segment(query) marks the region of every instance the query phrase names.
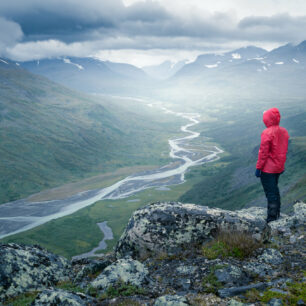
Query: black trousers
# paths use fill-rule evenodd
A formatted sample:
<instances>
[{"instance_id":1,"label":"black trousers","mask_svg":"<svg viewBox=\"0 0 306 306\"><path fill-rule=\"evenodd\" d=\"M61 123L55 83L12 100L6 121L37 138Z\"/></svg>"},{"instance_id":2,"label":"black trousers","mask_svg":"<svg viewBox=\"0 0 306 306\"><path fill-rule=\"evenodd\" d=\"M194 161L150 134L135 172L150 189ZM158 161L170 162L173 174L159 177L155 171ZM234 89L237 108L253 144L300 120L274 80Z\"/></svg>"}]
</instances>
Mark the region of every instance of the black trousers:
<instances>
[{"instance_id":1,"label":"black trousers","mask_svg":"<svg viewBox=\"0 0 306 306\"><path fill-rule=\"evenodd\" d=\"M280 215L280 205L281 207L280 195L278 186L278 182L280 174L281 173L269 173L261 172L261 181L267 200L267 223L278 219Z\"/></svg>"}]
</instances>

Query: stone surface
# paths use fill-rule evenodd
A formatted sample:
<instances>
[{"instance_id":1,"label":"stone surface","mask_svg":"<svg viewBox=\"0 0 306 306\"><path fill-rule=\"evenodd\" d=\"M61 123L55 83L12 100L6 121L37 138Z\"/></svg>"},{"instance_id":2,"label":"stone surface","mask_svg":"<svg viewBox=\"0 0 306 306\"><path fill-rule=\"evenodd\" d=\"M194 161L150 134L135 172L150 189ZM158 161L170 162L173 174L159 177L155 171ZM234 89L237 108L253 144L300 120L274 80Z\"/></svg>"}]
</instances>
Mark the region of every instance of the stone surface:
<instances>
[{"instance_id":1,"label":"stone surface","mask_svg":"<svg viewBox=\"0 0 306 306\"><path fill-rule=\"evenodd\" d=\"M83 306L88 305L92 298L88 297L83 294L73 293L58 289L54 290L46 289L40 293L32 304L33 306L46 305L51 306L49 305L78 306Z\"/></svg>"},{"instance_id":2,"label":"stone surface","mask_svg":"<svg viewBox=\"0 0 306 306\"><path fill-rule=\"evenodd\" d=\"M122 282L131 284L138 287L149 281L148 280L148 269L141 263L139 261L129 258L127 259L120 259L106 268L104 270L95 280L91 282L91 286L95 288L100 289L103 291L107 289L109 286L114 285L118 282L122 281Z\"/></svg>"},{"instance_id":3,"label":"stone surface","mask_svg":"<svg viewBox=\"0 0 306 306\"><path fill-rule=\"evenodd\" d=\"M270 300L267 305L272 306L280 306L284 305L281 299L274 298Z\"/></svg>"},{"instance_id":4,"label":"stone surface","mask_svg":"<svg viewBox=\"0 0 306 306\"><path fill-rule=\"evenodd\" d=\"M250 234L255 238L266 240L269 236L270 228L266 225L265 220L247 213L235 212L215 208L215 209L192 204L184 204L177 202L168 202L164 203L154 203L146 206L135 211L130 219L128 224L116 247L116 256L120 258L128 254L135 258L140 257L148 253L175 252L184 245L194 243L202 243L208 240L219 230L242 231Z\"/></svg>"},{"instance_id":5,"label":"stone surface","mask_svg":"<svg viewBox=\"0 0 306 306\"><path fill-rule=\"evenodd\" d=\"M258 256L257 258L260 263L263 262L267 264L276 265L278 265L282 263L283 261L283 255L277 250L272 248L268 248L263 251L262 255Z\"/></svg>"},{"instance_id":6,"label":"stone surface","mask_svg":"<svg viewBox=\"0 0 306 306\"><path fill-rule=\"evenodd\" d=\"M97 260L91 259L83 259L78 261L74 260L73 259L72 263L74 266L75 273L74 282L79 284L83 284L85 287L88 280L88 275L93 275L99 272L101 272L108 266L112 264L112 263L113 262L108 259L101 259Z\"/></svg>"},{"instance_id":7,"label":"stone surface","mask_svg":"<svg viewBox=\"0 0 306 306\"><path fill-rule=\"evenodd\" d=\"M233 299L231 299L227 304L227 306L242 306L247 305L247 304L237 301Z\"/></svg>"},{"instance_id":8,"label":"stone surface","mask_svg":"<svg viewBox=\"0 0 306 306\"><path fill-rule=\"evenodd\" d=\"M250 280L240 268L236 266L232 265L227 265L229 266L223 268L215 270L215 275L218 281L224 284L231 285L240 285L247 284Z\"/></svg>"},{"instance_id":9,"label":"stone surface","mask_svg":"<svg viewBox=\"0 0 306 306\"><path fill-rule=\"evenodd\" d=\"M224 255L214 259L203 254L203 244L218 229L253 231L252 234L262 240L260 230L269 231L257 224L257 219L262 219L258 224L263 224L266 212L253 208L232 212L208 208L189 204L165 203L164 210L158 202L140 210L132 217L126 230L123 243L119 252L123 256L117 260L114 252L105 255L99 260L91 259L73 260L71 265L64 259L36 246L0 245L0 301L6 304L9 297L33 290L38 291L38 295L33 305L151 305L158 303L162 305L191 305L224 306L257 305L261 304L256 296L248 295L248 303L241 304L230 297L237 295L237 300L245 298L245 292L253 288L260 290L268 289L285 295L292 291L289 282L295 285L306 281L303 273L306 269L305 255L306 251L305 235L306 237L305 220L303 211L305 204L298 203L292 216L284 216L279 220L270 223L272 228L272 243L269 248L260 247L244 259ZM132 284L143 289L136 294L135 290L120 291L121 282ZM117 288L110 294L102 294L111 284ZM56 289L57 281L68 280L60 286L70 289ZM71 292L87 288L89 286L95 287L87 290L87 294ZM271 299L270 304L277 306L282 298ZM131 258L129 254L140 256L138 261ZM142 221L134 217L140 213L144 217ZM143 250L148 251L145 258L140 255ZM302 298L297 305L304 305ZM143 246L137 249L137 243ZM95 299L100 295L99 302ZM295 242L291 242L294 236ZM153 248L148 250L148 246Z\"/></svg>"},{"instance_id":10,"label":"stone surface","mask_svg":"<svg viewBox=\"0 0 306 306\"><path fill-rule=\"evenodd\" d=\"M9 244L0 244L0 300L17 295L30 290L34 290L43 288L47 286L54 285L56 282L66 280L68 276L70 265L68 261L62 257L50 253L38 246L24 246L11 243Z\"/></svg>"},{"instance_id":11,"label":"stone surface","mask_svg":"<svg viewBox=\"0 0 306 306\"><path fill-rule=\"evenodd\" d=\"M259 264L258 265L258 261L254 261L252 262L246 263L243 267L245 271L252 275L254 275L262 277L266 277L267 275L271 275L273 271L273 267L271 265L263 263Z\"/></svg>"},{"instance_id":12,"label":"stone surface","mask_svg":"<svg viewBox=\"0 0 306 306\"><path fill-rule=\"evenodd\" d=\"M255 283L257 284L253 284L245 286L235 287L219 289L218 291L218 295L223 298L230 297L232 297L240 294L252 289L263 290L266 288L266 284L262 283Z\"/></svg>"},{"instance_id":13,"label":"stone surface","mask_svg":"<svg viewBox=\"0 0 306 306\"><path fill-rule=\"evenodd\" d=\"M189 305L187 301L186 297L177 295L165 295L156 299L154 306L185 306Z\"/></svg>"}]
</instances>

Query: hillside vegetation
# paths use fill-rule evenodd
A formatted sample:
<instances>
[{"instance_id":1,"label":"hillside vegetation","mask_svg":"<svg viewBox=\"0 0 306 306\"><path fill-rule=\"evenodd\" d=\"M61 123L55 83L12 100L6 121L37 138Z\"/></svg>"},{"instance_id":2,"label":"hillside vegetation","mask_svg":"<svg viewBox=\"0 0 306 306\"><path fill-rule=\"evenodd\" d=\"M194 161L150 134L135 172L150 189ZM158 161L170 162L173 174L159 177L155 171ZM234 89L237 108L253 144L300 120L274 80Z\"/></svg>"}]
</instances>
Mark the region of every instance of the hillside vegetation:
<instances>
[{"instance_id":1,"label":"hillside vegetation","mask_svg":"<svg viewBox=\"0 0 306 306\"><path fill-rule=\"evenodd\" d=\"M0 203L16 200L39 191L66 183L113 170L121 167L139 165L160 165L168 161L168 138L178 131L179 122L175 122L173 118L143 106L138 102L116 98L90 96L69 89L52 82L43 77L35 75L10 64L0 64L0 141Z\"/></svg>"},{"instance_id":2,"label":"hillside vegetation","mask_svg":"<svg viewBox=\"0 0 306 306\"><path fill-rule=\"evenodd\" d=\"M254 175L260 141L260 134L265 127L262 121L262 111L275 105L279 107L282 117L280 125L288 129L290 135L290 139L285 172L280 178L280 189L282 193L282 209L286 211L291 210L293 201L306 199L305 187L306 159L306 120L306 102L292 99L291 101L274 101L270 102L264 101L243 106L241 100L241 107L244 111L243 117L237 104L230 109L220 110L213 115L217 120L212 123L202 123L201 130L203 134L212 138L224 148L226 153L221 159L222 167L215 167L211 165L204 165L197 170L203 177L202 181L194 186L179 199L184 202L192 202L213 207L220 207L228 209L238 209L245 206L260 205L265 206L266 202L260 181Z\"/></svg>"}]
</instances>

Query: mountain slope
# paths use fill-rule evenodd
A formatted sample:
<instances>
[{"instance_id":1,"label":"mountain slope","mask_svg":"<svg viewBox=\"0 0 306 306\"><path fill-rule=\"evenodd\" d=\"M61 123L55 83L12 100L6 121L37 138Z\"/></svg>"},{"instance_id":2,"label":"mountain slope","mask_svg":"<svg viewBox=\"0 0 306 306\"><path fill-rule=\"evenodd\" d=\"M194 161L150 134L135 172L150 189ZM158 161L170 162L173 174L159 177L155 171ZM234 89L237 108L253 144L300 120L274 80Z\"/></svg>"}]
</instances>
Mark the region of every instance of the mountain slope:
<instances>
[{"instance_id":1,"label":"mountain slope","mask_svg":"<svg viewBox=\"0 0 306 306\"><path fill-rule=\"evenodd\" d=\"M0 62L0 156L0 203L17 199L38 191L92 175L112 170L119 167L141 164L159 164L169 160L167 156L161 157L164 151L168 149L167 139L169 131L175 131L178 124L170 125L160 112L154 117L147 112L145 106L138 105L132 109L126 101L119 102L114 99L99 97L94 98L68 89L39 76L29 73L11 61ZM156 147L159 153L156 155Z\"/></svg>"},{"instance_id":2,"label":"mountain slope","mask_svg":"<svg viewBox=\"0 0 306 306\"><path fill-rule=\"evenodd\" d=\"M22 67L36 74L42 75L54 81L62 84L71 88L91 93L106 93L110 94L131 93L137 92L141 89L137 86L140 82L144 87L149 81L148 76L140 69L134 66L128 64L114 63L108 61L104 62L93 58L89 58L65 57L67 58L45 59L37 61L32 61L20 63Z\"/></svg>"},{"instance_id":3,"label":"mountain slope","mask_svg":"<svg viewBox=\"0 0 306 306\"><path fill-rule=\"evenodd\" d=\"M186 64L186 60L183 60L176 63L174 63L170 61L166 61L158 65L154 65L142 67L143 72L144 71L150 76L157 79L163 80L167 79L171 77L176 73Z\"/></svg>"},{"instance_id":4,"label":"mountain slope","mask_svg":"<svg viewBox=\"0 0 306 306\"><path fill-rule=\"evenodd\" d=\"M255 47L249 47L236 50L223 54L207 54L199 56L196 61L185 66L172 77L160 92L165 95L169 92L175 92L175 88L180 88L184 87L185 96L181 98L183 101L187 97L197 100L200 97L220 97L236 99L243 97L247 99L252 99L252 97L265 98L305 96L306 92L305 84L306 76L306 41L296 45L286 45L269 52ZM174 99L181 99L178 94Z\"/></svg>"}]
</instances>

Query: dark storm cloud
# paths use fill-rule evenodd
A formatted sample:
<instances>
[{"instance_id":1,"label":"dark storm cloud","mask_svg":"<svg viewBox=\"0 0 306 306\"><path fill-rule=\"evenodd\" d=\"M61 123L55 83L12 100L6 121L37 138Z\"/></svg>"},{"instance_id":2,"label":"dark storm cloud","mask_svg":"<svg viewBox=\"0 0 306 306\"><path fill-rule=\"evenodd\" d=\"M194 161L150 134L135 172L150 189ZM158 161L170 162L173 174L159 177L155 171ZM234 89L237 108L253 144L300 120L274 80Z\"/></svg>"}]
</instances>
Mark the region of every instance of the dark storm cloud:
<instances>
[{"instance_id":1,"label":"dark storm cloud","mask_svg":"<svg viewBox=\"0 0 306 306\"><path fill-rule=\"evenodd\" d=\"M0 13L19 24L28 39L34 36L47 39L48 38L61 37L65 41L79 40L85 34L96 29L106 29L115 28L118 22L122 17L125 8L120 0L106 0L102 1L92 0L82 1L78 0L70 1L61 1L57 0L49 1L45 1L29 0L25 1L19 0L8 1L0 2Z\"/></svg>"},{"instance_id":2,"label":"dark storm cloud","mask_svg":"<svg viewBox=\"0 0 306 306\"><path fill-rule=\"evenodd\" d=\"M189 49L202 48L206 50L209 44L214 45L243 41L248 43L257 42L288 42L304 40L306 31L306 16L294 17L288 14L274 15L266 17L258 16L251 16L238 20L232 12L222 13L211 13L195 9L179 16L174 10L168 10L159 2L149 0L135 3L126 7L121 0L8 0L0 1L0 25L6 34L0 34L0 53L18 59L40 58L45 56L76 55L92 54L101 49L147 49L158 48L162 49L173 48Z\"/></svg>"},{"instance_id":3,"label":"dark storm cloud","mask_svg":"<svg viewBox=\"0 0 306 306\"><path fill-rule=\"evenodd\" d=\"M0 2L0 15L2 14L20 25L25 35L25 40L56 38L66 42L85 40L97 38L98 34L101 36L108 35L117 35L128 24L134 24L136 28L142 25L142 23L156 23L160 21L169 18L169 14L160 4L151 1L136 3L128 7L124 6L121 0L92 0L82 1L78 0L72 1L60 1L56 0L52 1L45 1L29 0L25 1L15 0L8 2Z\"/></svg>"},{"instance_id":4,"label":"dark storm cloud","mask_svg":"<svg viewBox=\"0 0 306 306\"><path fill-rule=\"evenodd\" d=\"M278 14L271 16L267 17L259 16L255 16L247 17L243 19L239 22L238 27L241 31L241 32L251 36L256 40L260 39L263 40L271 41L290 42L302 40L306 38L306 16L301 16L293 17L288 14Z\"/></svg>"},{"instance_id":5,"label":"dark storm cloud","mask_svg":"<svg viewBox=\"0 0 306 306\"><path fill-rule=\"evenodd\" d=\"M305 27L306 21L306 16L291 17L289 14L279 14L268 17L256 16L247 17L243 19L239 22L239 28L246 29L257 27L276 28L282 28L294 26L298 27L299 26Z\"/></svg>"}]
</instances>

